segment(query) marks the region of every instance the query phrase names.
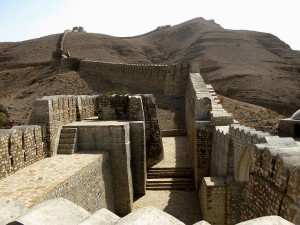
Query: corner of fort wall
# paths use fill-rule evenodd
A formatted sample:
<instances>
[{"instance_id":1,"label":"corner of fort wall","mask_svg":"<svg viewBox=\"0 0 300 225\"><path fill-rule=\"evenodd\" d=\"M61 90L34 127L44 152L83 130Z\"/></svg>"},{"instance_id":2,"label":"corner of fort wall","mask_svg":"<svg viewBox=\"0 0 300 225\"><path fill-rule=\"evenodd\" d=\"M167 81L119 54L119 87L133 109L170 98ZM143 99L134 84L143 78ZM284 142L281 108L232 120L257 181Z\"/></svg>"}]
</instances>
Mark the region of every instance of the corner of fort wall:
<instances>
[{"instance_id":1,"label":"corner of fort wall","mask_svg":"<svg viewBox=\"0 0 300 225\"><path fill-rule=\"evenodd\" d=\"M57 185L54 189L47 193L42 197L41 201L45 201L51 199L59 197L65 198L78 205L79 205L91 213L93 213L101 208L105 208L111 211L115 212L115 208L113 188L113 183L110 166L111 162L110 157L108 152L102 152L97 159L90 163L85 167L79 171L74 174L63 182Z\"/></svg>"},{"instance_id":2,"label":"corner of fort wall","mask_svg":"<svg viewBox=\"0 0 300 225\"><path fill-rule=\"evenodd\" d=\"M96 112L96 96L88 96L84 95L80 96L64 95L59 96L46 96L41 99L34 100L33 106L32 113L29 120L29 124L41 124L46 126L47 138L47 144L48 148L47 152L47 156L51 156L56 155L60 133L61 127L66 124L89 117L94 116Z\"/></svg>"}]
</instances>

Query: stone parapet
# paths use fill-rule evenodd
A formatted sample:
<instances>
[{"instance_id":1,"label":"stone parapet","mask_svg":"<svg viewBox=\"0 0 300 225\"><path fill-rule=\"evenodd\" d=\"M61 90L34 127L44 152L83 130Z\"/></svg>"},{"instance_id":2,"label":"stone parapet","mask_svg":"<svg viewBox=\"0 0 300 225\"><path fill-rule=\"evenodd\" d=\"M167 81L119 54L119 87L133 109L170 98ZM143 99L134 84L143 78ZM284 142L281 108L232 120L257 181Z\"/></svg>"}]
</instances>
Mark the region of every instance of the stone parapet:
<instances>
[{"instance_id":1,"label":"stone parapet","mask_svg":"<svg viewBox=\"0 0 300 225\"><path fill-rule=\"evenodd\" d=\"M210 163L210 173L209 171L210 176L217 177L227 176L228 157L229 157L228 153L229 147L229 139L230 141L229 134L229 126L216 126L213 132L213 140Z\"/></svg>"},{"instance_id":2,"label":"stone parapet","mask_svg":"<svg viewBox=\"0 0 300 225\"><path fill-rule=\"evenodd\" d=\"M115 63L96 61L80 60L79 67L79 71L84 73L91 74L96 74L97 76L101 76L105 79L121 83L124 85L133 86L145 86L145 82L147 82L147 88L164 91L165 80L169 70L169 68L167 65L149 64L135 64Z\"/></svg>"},{"instance_id":3,"label":"stone parapet","mask_svg":"<svg viewBox=\"0 0 300 225\"><path fill-rule=\"evenodd\" d=\"M56 154L60 133L61 127L66 124L89 117L96 115L96 100L97 96L79 95L81 96L65 95L60 95L56 96L46 96L40 99L34 100L32 112L29 120L29 124L42 124L46 126L47 136L47 156L52 156Z\"/></svg>"},{"instance_id":4,"label":"stone parapet","mask_svg":"<svg viewBox=\"0 0 300 225\"><path fill-rule=\"evenodd\" d=\"M249 182L246 188L245 203L242 212L242 219L246 220L254 218L258 216L279 215L284 218L297 224L300 222L300 209L297 204L300 200L299 188L300 172L300 146L290 138L275 138L276 141L272 140L264 144L256 144L253 153L253 157L250 166L250 173ZM256 204L250 207L248 206L249 202L253 202L255 197Z\"/></svg>"},{"instance_id":5,"label":"stone parapet","mask_svg":"<svg viewBox=\"0 0 300 225\"><path fill-rule=\"evenodd\" d=\"M12 129L0 130L0 157L1 161L0 168L0 179L12 174L21 169L35 162L40 160L46 156L45 135L46 135L43 127L39 126L14 126Z\"/></svg>"},{"instance_id":6,"label":"stone parapet","mask_svg":"<svg viewBox=\"0 0 300 225\"><path fill-rule=\"evenodd\" d=\"M178 96L184 96L185 94L189 71L189 64L175 64L171 65L149 64L135 64L117 63L98 61L94 61L68 57L61 59L59 52L57 50L53 57L59 58L60 67L60 71L75 70L79 70L79 72L101 76L106 80L121 83L127 86L143 86L149 90L158 90L164 92L165 95ZM145 82L148 84L145 86Z\"/></svg>"},{"instance_id":7,"label":"stone parapet","mask_svg":"<svg viewBox=\"0 0 300 225\"><path fill-rule=\"evenodd\" d=\"M186 105L185 104L187 135L192 146L195 178L197 184L196 187L199 188L201 181L205 176L209 176L209 171L211 159L212 143L213 131L215 126L222 126L229 125L233 123L232 115L224 110L220 104L218 99L211 85L206 85L200 74L196 72L194 73L190 73L189 75L185 99Z\"/></svg>"}]
</instances>

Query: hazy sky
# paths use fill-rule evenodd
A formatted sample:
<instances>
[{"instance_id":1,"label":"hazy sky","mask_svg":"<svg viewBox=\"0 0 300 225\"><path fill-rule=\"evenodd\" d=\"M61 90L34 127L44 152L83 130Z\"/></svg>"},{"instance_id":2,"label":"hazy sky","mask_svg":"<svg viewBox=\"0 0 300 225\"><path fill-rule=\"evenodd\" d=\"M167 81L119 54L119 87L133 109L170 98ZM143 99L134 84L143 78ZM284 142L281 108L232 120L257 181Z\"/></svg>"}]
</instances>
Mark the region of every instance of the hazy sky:
<instances>
[{"instance_id":1,"label":"hazy sky","mask_svg":"<svg viewBox=\"0 0 300 225\"><path fill-rule=\"evenodd\" d=\"M261 31L271 33L277 36L296 50L300 50L300 0L186 0L182 1L174 0L73 0L0 0L0 42L9 41L20 41L62 32L75 26L83 26L87 32L108 34L115 36L131 36L145 33L150 31L161 25L175 25L197 17L202 17L206 19L213 19L223 27L229 29L240 29Z\"/></svg>"}]
</instances>

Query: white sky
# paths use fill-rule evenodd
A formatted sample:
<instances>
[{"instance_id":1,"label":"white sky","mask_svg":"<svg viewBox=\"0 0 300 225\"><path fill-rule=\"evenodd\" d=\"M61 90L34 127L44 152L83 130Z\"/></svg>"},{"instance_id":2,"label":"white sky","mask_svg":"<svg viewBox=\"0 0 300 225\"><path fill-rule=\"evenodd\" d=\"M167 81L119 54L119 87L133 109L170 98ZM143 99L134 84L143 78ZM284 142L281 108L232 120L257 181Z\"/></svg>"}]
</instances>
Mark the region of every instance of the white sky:
<instances>
[{"instance_id":1,"label":"white sky","mask_svg":"<svg viewBox=\"0 0 300 225\"><path fill-rule=\"evenodd\" d=\"M223 27L229 29L234 29L253 30L272 33L291 46L291 49L300 50L300 0L186 0L182 1L174 0L153 0L149 1L143 0L0 0L0 42L9 41L20 41L62 32L66 29L70 29L74 26L83 26L87 32L108 34L114 36L130 36L142 34L150 31L161 25L175 25L197 17L202 17L206 19L213 19Z\"/></svg>"}]
</instances>

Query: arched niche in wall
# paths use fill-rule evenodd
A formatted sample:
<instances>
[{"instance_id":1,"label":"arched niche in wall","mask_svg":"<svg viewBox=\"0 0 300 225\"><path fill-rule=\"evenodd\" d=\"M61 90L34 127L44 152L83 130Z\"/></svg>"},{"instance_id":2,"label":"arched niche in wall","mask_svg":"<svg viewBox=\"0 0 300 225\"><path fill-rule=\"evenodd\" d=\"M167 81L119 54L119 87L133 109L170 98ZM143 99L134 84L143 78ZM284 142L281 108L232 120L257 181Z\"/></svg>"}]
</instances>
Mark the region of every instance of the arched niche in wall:
<instances>
[{"instance_id":1,"label":"arched niche in wall","mask_svg":"<svg viewBox=\"0 0 300 225\"><path fill-rule=\"evenodd\" d=\"M247 149L245 149L240 159L238 166L238 168L235 175L236 175L235 180L238 182L247 182L249 179L249 174L250 164L251 160L249 152Z\"/></svg>"},{"instance_id":2,"label":"arched niche in wall","mask_svg":"<svg viewBox=\"0 0 300 225\"><path fill-rule=\"evenodd\" d=\"M234 172L234 148L233 141L230 139L228 151L227 160L227 176L233 176Z\"/></svg>"},{"instance_id":3,"label":"arched niche in wall","mask_svg":"<svg viewBox=\"0 0 300 225\"><path fill-rule=\"evenodd\" d=\"M294 137L300 138L300 124L295 124L294 127Z\"/></svg>"}]
</instances>

